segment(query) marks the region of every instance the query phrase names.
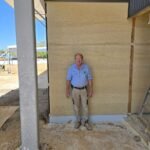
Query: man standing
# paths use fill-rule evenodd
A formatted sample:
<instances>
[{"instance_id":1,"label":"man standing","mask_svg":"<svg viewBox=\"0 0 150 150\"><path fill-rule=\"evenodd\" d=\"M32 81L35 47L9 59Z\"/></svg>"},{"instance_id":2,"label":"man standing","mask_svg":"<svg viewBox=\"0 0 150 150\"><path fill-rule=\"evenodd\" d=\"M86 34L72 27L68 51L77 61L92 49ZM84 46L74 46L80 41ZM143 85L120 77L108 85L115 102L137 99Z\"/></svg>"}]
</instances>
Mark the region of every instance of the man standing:
<instances>
[{"instance_id":1,"label":"man standing","mask_svg":"<svg viewBox=\"0 0 150 150\"><path fill-rule=\"evenodd\" d=\"M88 65L83 63L83 56L81 53L77 53L76 55L75 53L75 64L71 65L68 70L66 82L66 95L68 98L71 94L73 103L74 111L76 116L76 120L75 127L77 129L80 127L81 123L89 130L92 130L92 128L89 123L88 118L88 97L92 97L93 93L93 85L92 80L93 80L90 69L89 69ZM82 119L81 116L81 111L82 113ZM72 87L72 92L71 90Z\"/></svg>"}]
</instances>

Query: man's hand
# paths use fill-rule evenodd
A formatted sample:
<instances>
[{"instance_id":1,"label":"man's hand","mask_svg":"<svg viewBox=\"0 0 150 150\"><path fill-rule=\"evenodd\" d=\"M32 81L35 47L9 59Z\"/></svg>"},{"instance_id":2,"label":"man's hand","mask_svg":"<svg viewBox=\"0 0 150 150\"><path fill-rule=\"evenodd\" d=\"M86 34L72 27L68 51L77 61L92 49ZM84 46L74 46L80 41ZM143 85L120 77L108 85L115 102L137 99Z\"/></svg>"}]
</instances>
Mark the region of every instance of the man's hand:
<instances>
[{"instance_id":1,"label":"man's hand","mask_svg":"<svg viewBox=\"0 0 150 150\"><path fill-rule=\"evenodd\" d=\"M88 97L92 97L93 95L93 82L94 81L90 80L88 82Z\"/></svg>"},{"instance_id":2,"label":"man's hand","mask_svg":"<svg viewBox=\"0 0 150 150\"><path fill-rule=\"evenodd\" d=\"M91 89L88 93L88 97L92 97L93 95L93 91Z\"/></svg>"},{"instance_id":3,"label":"man's hand","mask_svg":"<svg viewBox=\"0 0 150 150\"><path fill-rule=\"evenodd\" d=\"M66 96L67 98L70 97L70 91L68 90L66 90Z\"/></svg>"},{"instance_id":4,"label":"man's hand","mask_svg":"<svg viewBox=\"0 0 150 150\"><path fill-rule=\"evenodd\" d=\"M70 80L67 80L66 83L66 97L70 97Z\"/></svg>"}]
</instances>

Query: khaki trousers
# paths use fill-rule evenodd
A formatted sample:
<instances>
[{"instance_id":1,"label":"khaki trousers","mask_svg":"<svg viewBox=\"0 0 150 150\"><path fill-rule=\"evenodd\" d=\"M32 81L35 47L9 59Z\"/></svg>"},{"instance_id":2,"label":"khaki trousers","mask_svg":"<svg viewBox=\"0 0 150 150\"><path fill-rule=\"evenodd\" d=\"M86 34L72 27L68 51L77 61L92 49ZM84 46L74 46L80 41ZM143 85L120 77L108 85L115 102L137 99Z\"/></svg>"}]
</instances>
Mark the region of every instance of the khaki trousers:
<instances>
[{"instance_id":1,"label":"khaki trousers","mask_svg":"<svg viewBox=\"0 0 150 150\"><path fill-rule=\"evenodd\" d=\"M85 89L77 89L73 88L72 91L72 97L74 112L76 116L76 121L81 121L81 119L83 123L88 120L88 103L87 90Z\"/></svg>"}]
</instances>

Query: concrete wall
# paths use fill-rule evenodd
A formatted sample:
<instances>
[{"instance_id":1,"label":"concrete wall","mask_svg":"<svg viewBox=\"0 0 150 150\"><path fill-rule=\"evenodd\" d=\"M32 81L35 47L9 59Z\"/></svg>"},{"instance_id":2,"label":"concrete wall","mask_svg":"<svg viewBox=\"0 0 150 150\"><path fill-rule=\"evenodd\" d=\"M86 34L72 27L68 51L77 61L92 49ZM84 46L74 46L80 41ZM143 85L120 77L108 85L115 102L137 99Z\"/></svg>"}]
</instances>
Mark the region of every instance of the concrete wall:
<instances>
[{"instance_id":1,"label":"concrete wall","mask_svg":"<svg viewBox=\"0 0 150 150\"><path fill-rule=\"evenodd\" d=\"M131 20L127 20L127 13L128 7L127 3L94 3L52 2L47 2L48 18L48 41L49 59L50 93L50 115L53 116L73 115L71 99L67 99L65 96L65 81L67 68L74 62L74 55L76 52L80 52L84 54L85 60L91 67L94 79L94 94L90 101L90 114L96 115L109 114L126 114L128 109L129 70L130 57L131 31L132 25ZM139 103L136 93L138 77L134 79L134 92L132 109L135 110ZM138 50L135 53L135 62L137 62L137 69L142 65L138 66L140 52L143 48L143 43L135 48ZM145 70L145 76L141 75L140 79L148 75L145 66L146 59L142 60ZM142 59L146 56L148 61L148 45L143 55L142 53ZM140 38L136 37L136 42L141 41ZM141 36L140 33L140 28L139 31L136 36ZM134 78L136 75L136 69L134 69ZM142 29L146 32L147 28ZM139 25L142 24L139 20Z\"/></svg>"},{"instance_id":2,"label":"concrete wall","mask_svg":"<svg viewBox=\"0 0 150 150\"><path fill-rule=\"evenodd\" d=\"M135 33L135 48L134 59L133 78L133 90L132 107L132 112L138 112L140 108L142 103L147 89L149 88L150 84L150 25L148 25L148 14L146 14L144 15L139 17L138 16L136 20Z\"/></svg>"}]
</instances>

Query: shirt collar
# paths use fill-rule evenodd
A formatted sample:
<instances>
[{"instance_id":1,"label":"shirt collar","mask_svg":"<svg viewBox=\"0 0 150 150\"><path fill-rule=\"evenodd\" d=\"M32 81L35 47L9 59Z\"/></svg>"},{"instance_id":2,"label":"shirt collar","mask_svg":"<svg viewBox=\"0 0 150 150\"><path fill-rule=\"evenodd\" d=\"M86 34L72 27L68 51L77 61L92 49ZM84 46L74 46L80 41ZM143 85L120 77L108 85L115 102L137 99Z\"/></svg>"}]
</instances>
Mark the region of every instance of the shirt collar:
<instances>
[{"instance_id":1,"label":"shirt collar","mask_svg":"<svg viewBox=\"0 0 150 150\"><path fill-rule=\"evenodd\" d=\"M74 64L76 69L79 69L76 64ZM80 68L80 69L83 68L84 63L83 63Z\"/></svg>"}]
</instances>

